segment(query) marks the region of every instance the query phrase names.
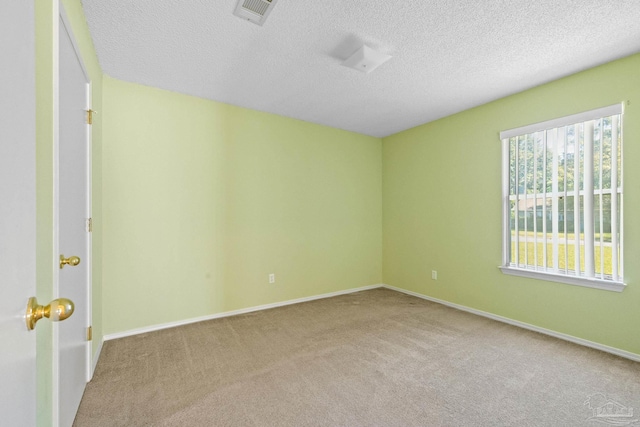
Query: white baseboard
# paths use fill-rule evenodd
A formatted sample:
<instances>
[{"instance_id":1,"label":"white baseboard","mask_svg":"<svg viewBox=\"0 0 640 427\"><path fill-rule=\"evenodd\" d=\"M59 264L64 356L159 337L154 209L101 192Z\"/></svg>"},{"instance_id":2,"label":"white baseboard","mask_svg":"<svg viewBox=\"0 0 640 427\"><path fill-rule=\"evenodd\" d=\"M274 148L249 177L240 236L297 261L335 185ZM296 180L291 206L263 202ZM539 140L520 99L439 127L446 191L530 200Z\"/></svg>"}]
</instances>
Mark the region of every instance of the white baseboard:
<instances>
[{"instance_id":1,"label":"white baseboard","mask_svg":"<svg viewBox=\"0 0 640 427\"><path fill-rule=\"evenodd\" d=\"M633 353L580 338L566 334L544 328L476 309L442 300L407 290L383 284L382 287L403 293L467 312L526 329L544 334L580 345L592 348L609 353L638 362L640 362L640 354Z\"/></svg>"},{"instance_id":2,"label":"white baseboard","mask_svg":"<svg viewBox=\"0 0 640 427\"><path fill-rule=\"evenodd\" d=\"M102 339L99 344L97 349L93 355L91 366L90 377L89 379L90 381L93 377L102 350L104 342L104 339Z\"/></svg>"},{"instance_id":3,"label":"white baseboard","mask_svg":"<svg viewBox=\"0 0 640 427\"><path fill-rule=\"evenodd\" d=\"M258 311L285 306L305 302L358 292L382 287L384 286L380 284L367 286L318 295L290 300L230 311L188 319L156 325L105 335L103 339L106 341L156 331L199 322L221 318Z\"/></svg>"}]
</instances>

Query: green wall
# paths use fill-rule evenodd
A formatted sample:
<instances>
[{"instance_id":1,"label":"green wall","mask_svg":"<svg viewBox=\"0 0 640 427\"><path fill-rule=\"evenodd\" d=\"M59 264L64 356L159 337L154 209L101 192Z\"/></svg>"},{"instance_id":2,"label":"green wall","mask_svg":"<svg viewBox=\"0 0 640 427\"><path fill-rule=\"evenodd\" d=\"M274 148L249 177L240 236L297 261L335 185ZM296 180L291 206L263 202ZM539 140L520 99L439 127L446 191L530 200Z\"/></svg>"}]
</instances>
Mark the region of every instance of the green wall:
<instances>
[{"instance_id":1,"label":"green wall","mask_svg":"<svg viewBox=\"0 0 640 427\"><path fill-rule=\"evenodd\" d=\"M640 177L634 168L625 167L625 280L629 285L623 294L503 275L497 268L501 261L500 130L626 101L624 136L625 166L640 161L637 103L640 87L638 54L394 135L382 140L111 79L104 77L104 227L104 332L109 334L233 310L383 282L387 284L595 342L640 354L640 340L632 329L640 320L637 310L640 296L636 283L639 271L632 261L639 255L640 230L629 213L640 207L638 188ZM267 274L276 273L277 284L267 284ZM438 281L431 280L431 270L438 270Z\"/></svg>"},{"instance_id":2,"label":"green wall","mask_svg":"<svg viewBox=\"0 0 640 427\"><path fill-rule=\"evenodd\" d=\"M105 76L103 83L104 136L103 159L104 268L103 273L104 330L107 334L228 311L381 283L382 240L381 225L381 140L353 133L116 80ZM269 273L276 273L276 284L268 284Z\"/></svg>"},{"instance_id":3,"label":"green wall","mask_svg":"<svg viewBox=\"0 0 640 427\"><path fill-rule=\"evenodd\" d=\"M54 142L57 75L57 60L55 56L59 26L59 10L57 1L37 0L35 4L36 36L36 195L36 263L37 297L41 302L53 300L53 282L58 266L54 261L57 255L54 246ZM102 340L102 230L101 224L102 198L102 121L99 115L92 126L92 212L94 220L92 251L93 256L92 285L93 308L92 319L94 330L93 350L94 354ZM41 426L50 426L53 418L52 390L53 384L53 333L51 322L39 322L37 329L37 423ZM92 81L93 109L100 111L102 100L102 72L97 60L80 1L76 0L61 0L73 31L85 65Z\"/></svg>"},{"instance_id":4,"label":"green wall","mask_svg":"<svg viewBox=\"0 0 640 427\"><path fill-rule=\"evenodd\" d=\"M640 156L640 56L635 55L385 138L383 144L383 279L387 284L635 353L640 355L640 335L636 332L640 321L640 263L640 225L635 215L640 209ZM499 131L623 102L627 103L624 118L624 257L626 290L618 293L503 275L497 267L501 262L501 146ZM431 270L438 270L438 281L431 280Z\"/></svg>"}]
</instances>

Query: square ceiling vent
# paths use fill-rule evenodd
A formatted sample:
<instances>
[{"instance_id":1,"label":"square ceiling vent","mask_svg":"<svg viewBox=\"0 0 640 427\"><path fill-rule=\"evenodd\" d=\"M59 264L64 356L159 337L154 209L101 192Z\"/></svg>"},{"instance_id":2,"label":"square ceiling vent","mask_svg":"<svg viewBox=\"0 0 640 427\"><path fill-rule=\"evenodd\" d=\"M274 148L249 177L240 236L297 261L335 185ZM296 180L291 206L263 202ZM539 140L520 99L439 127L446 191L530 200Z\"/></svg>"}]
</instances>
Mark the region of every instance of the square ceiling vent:
<instances>
[{"instance_id":1,"label":"square ceiling vent","mask_svg":"<svg viewBox=\"0 0 640 427\"><path fill-rule=\"evenodd\" d=\"M275 6L278 0L239 0L234 11L234 14L242 19L247 20L256 24L262 26Z\"/></svg>"},{"instance_id":2,"label":"square ceiling vent","mask_svg":"<svg viewBox=\"0 0 640 427\"><path fill-rule=\"evenodd\" d=\"M364 73L369 73L374 70L385 62L389 60L391 56L379 52L366 45L362 45L353 55L343 62L343 65L355 69Z\"/></svg>"}]
</instances>

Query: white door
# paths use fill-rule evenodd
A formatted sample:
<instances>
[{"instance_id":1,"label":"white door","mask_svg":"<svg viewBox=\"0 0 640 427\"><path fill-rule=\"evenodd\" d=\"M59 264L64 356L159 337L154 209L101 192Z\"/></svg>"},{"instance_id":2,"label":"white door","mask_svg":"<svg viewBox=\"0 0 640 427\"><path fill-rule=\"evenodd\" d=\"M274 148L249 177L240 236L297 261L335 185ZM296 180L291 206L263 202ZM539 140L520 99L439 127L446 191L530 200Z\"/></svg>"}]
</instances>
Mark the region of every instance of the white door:
<instances>
[{"instance_id":1,"label":"white door","mask_svg":"<svg viewBox=\"0 0 640 427\"><path fill-rule=\"evenodd\" d=\"M56 328L58 337L57 366L59 425L65 427L72 425L89 376L90 358L90 348L86 330L90 324L90 235L87 222L90 217L89 174L90 143L86 112L89 108L89 81L78 52L70 27L66 24L61 7L59 31L59 86L58 191L58 240L59 254L65 258L77 257L81 260L76 266L72 261L58 270L58 295L71 299L75 304L75 314Z\"/></svg>"},{"instance_id":2,"label":"white door","mask_svg":"<svg viewBox=\"0 0 640 427\"><path fill-rule=\"evenodd\" d=\"M27 330L24 317L28 298L35 295L35 118L35 58L34 1L2 1L0 5L0 300L3 306L0 315L0 424L10 426L34 426L36 421L36 332Z\"/></svg>"}]
</instances>

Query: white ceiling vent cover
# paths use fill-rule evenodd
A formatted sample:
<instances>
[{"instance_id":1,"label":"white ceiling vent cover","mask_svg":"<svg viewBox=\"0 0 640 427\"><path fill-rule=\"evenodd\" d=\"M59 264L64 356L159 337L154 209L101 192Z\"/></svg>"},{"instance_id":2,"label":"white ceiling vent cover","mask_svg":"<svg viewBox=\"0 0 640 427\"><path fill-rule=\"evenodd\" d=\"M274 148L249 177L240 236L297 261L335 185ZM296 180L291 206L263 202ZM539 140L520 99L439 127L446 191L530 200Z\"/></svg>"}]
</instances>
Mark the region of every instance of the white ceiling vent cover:
<instances>
[{"instance_id":1,"label":"white ceiling vent cover","mask_svg":"<svg viewBox=\"0 0 640 427\"><path fill-rule=\"evenodd\" d=\"M379 52L366 45L362 45L353 55L343 62L343 65L355 69L364 73L368 73L374 70L385 62L389 60L391 56Z\"/></svg>"},{"instance_id":2,"label":"white ceiling vent cover","mask_svg":"<svg viewBox=\"0 0 640 427\"><path fill-rule=\"evenodd\" d=\"M274 7L278 0L239 0L233 14L258 25L262 26L268 16Z\"/></svg>"}]
</instances>

